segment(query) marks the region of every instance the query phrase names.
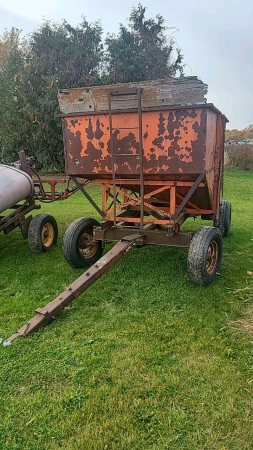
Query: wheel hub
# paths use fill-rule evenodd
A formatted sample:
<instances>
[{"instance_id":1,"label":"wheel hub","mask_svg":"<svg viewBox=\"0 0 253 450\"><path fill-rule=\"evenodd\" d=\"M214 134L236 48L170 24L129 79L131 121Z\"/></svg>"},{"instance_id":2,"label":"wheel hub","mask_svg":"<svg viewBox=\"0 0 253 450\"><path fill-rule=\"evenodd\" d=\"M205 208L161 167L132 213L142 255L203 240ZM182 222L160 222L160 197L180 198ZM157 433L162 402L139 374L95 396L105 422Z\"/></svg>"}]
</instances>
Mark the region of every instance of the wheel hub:
<instances>
[{"instance_id":1,"label":"wheel hub","mask_svg":"<svg viewBox=\"0 0 253 450\"><path fill-rule=\"evenodd\" d=\"M80 255L84 258L90 258L96 254L98 247L98 243L94 241L91 234L87 233L83 233L79 240L79 251Z\"/></svg>"},{"instance_id":2,"label":"wheel hub","mask_svg":"<svg viewBox=\"0 0 253 450\"><path fill-rule=\"evenodd\" d=\"M53 224L47 223L43 226L42 231L42 243L45 247L49 247L52 245L54 238L54 229L52 225Z\"/></svg>"},{"instance_id":3,"label":"wheel hub","mask_svg":"<svg viewBox=\"0 0 253 450\"><path fill-rule=\"evenodd\" d=\"M208 249L206 263L206 269L208 273L209 274L213 274L216 268L218 260L218 245L216 241L212 241Z\"/></svg>"}]
</instances>

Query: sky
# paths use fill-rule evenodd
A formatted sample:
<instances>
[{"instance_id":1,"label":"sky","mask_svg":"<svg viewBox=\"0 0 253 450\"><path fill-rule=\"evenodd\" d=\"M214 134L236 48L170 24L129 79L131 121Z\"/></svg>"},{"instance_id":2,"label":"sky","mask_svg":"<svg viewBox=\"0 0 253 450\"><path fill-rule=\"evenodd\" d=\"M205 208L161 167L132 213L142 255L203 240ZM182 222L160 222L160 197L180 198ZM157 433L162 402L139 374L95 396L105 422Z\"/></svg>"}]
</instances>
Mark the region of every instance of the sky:
<instances>
[{"instance_id":1,"label":"sky","mask_svg":"<svg viewBox=\"0 0 253 450\"><path fill-rule=\"evenodd\" d=\"M166 26L176 28L167 31L168 35L173 32L174 37L184 56L185 68L185 76L196 75L209 86L207 98L208 102L212 103L226 115L229 120L228 129L242 129L253 123L253 0L142 0L141 4L147 8L146 18L154 18L158 13L164 17ZM45 0L38 2L31 0L0 0L0 36L5 29L9 30L12 26L23 30L23 34L28 34L38 28L45 18L58 22L65 18L74 27L80 22L83 15L89 23L100 20L105 33L118 33L120 23L126 24L132 7L138 5L138 0L127 1L119 0Z\"/></svg>"}]
</instances>

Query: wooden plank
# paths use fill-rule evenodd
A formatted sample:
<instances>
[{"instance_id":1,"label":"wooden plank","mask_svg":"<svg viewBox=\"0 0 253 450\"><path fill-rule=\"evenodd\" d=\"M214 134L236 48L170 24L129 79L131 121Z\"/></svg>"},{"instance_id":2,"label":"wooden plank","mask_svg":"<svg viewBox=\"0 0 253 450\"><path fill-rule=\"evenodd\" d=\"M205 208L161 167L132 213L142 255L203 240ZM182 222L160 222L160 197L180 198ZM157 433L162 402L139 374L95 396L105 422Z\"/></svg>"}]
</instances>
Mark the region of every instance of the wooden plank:
<instances>
[{"instance_id":1,"label":"wooden plank","mask_svg":"<svg viewBox=\"0 0 253 450\"><path fill-rule=\"evenodd\" d=\"M198 77L194 76L189 77L170 78L164 79L102 86L98 86L83 88L64 89L59 91L58 98L60 110L62 114L84 113L102 111L108 112L108 92L114 89L123 89L139 87L143 89L142 98L142 108L151 108L167 106L184 106L196 104L206 104L207 85L202 82ZM112 109L120 110L137 109L137 100L136 95L130 94L129 96L123 95L118 95L112 99Z\"/></svg>"}]
</instances>

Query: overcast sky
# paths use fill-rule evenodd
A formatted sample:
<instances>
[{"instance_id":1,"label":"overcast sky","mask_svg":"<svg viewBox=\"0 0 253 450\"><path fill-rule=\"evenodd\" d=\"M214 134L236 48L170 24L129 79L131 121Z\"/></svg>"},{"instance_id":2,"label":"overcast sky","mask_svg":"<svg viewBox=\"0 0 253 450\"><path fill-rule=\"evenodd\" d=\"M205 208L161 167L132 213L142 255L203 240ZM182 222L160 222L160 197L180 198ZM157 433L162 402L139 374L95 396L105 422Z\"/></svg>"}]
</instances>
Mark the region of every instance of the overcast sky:
<instances>
[{"instance_id":1,"label":"overcast sky","mask_svg":"<svg viewBox=\"0 0 253 450\"><path fill-rule=\"evenodd\" d=\"M226 127L230 129L235 128L242 129L253 123L253 0L142 0L141 4L148 8L146 16L152 18L157 14L161 14L165 19L168 27L174 27L178 30L174 35L183 54L186 65L185 70L185 75L198 75L209 87L207 99L225 114L230 122ZM85 16L88 22L93 22L100 19L105 32L117 33L119 23L126 24L131 11L131 6L137 6L138 1L112 0L44 0L36 2L35 0L0 0L0 35L5 28L9 29L13 26L22 29L25 35L33 31L42 23L43 19L51 19L58 22L65 18L71 25L76 26L81 20L81 15Z\"/></svg>"}]
</instances>

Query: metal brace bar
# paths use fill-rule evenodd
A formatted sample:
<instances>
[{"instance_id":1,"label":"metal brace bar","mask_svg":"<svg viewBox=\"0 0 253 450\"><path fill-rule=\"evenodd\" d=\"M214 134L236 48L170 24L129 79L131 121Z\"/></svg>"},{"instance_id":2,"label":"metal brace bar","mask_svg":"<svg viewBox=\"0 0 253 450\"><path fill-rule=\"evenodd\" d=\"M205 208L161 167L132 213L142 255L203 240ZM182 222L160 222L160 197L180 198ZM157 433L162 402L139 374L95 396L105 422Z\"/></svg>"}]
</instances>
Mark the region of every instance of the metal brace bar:
<instances>
[{"instance_id":1,"label":"metal brace bar","mask_svg":"<svg viewBox=\"0 0 253 450\"><path fill-rule=\"evenodd\" d=\"M172 219L176 219L182 211L185 206L190 199L204 177L205 175L205 173L200 173L198 177L190 189L187 194L184 198L184 200L183 200L174 214L171 218Z\"/></svg>"},{"instance_id":2,"label":"metal brace bar","mask_svg":"<svg viewBox=\"0 0 253 450\"><path fill-rule=\"evenodd\" d=\"M96 210L102 217L105 216L104 212L101 210L91 197L86 191L82 185L83 184L79 183L77 179L73 176L71 178L75 183L81 191L89 201Z\"/></svg>"}]
</instances>

